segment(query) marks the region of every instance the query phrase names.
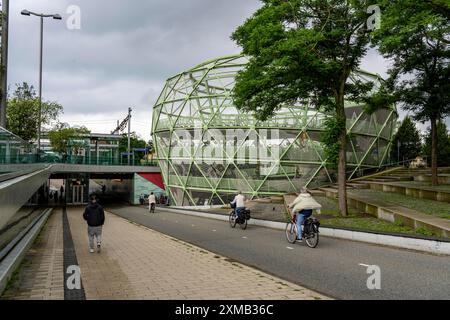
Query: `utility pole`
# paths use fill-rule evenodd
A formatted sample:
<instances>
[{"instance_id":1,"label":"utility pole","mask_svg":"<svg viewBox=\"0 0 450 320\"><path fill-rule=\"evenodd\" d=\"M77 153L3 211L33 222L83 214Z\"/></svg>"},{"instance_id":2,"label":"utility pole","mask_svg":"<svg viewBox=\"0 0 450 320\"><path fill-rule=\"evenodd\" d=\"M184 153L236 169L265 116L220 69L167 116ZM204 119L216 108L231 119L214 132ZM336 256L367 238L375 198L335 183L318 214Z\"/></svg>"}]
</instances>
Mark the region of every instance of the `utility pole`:
<instances>
[{"instance_id":1,"label":"utility pole","mask_svg":"<svg viewBox=\"0 0 450 320\"><path fill-rule=\"evenodd\" d=\"M124 130L128 124L128 135L127 133L128 138L127 157L128 161L128 165L130 165L131 142L130 137L131 139L131 115L132 109L131 106L128 110L128 115L120 124L118 120L116 129L111 132L111 134L118 134L125 131ZM121 160L122 162L122 157Z\"/></svg>"},{"instance_id":2,"label":"utility pole","mask_svg":"<svg viewBox=\"0 0 450 320\"><path fill-rule=\"evenodd\" d=\"M2 0L2 11L1 38L1 61L0 72L1 76L0 85L0 126L6 128L6 118L7 96L7 81L8 59L8 39L9 5L9 0Z\"/></svg>"},{"instance_id":3,"label":"utility pole","mask_svg":"<svg viewBox=\"0 0 450 320\"><path fill-rule=\"evenodd\" d=\"M130 138L131 132L131 117L132 108L129 108L128 111L128 166L130 166L131 148L131 142Z\"/></svg>"}]
</instances>

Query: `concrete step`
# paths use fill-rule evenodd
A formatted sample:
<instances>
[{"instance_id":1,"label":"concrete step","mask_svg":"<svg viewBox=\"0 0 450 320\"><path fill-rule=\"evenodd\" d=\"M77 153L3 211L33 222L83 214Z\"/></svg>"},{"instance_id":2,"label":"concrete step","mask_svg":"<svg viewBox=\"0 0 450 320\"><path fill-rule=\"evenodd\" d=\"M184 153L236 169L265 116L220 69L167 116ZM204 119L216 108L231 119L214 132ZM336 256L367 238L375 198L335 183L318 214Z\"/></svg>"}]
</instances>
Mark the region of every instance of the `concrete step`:
<instances>
[{"instance_id":1,"label":"concrete step","mask_svg":"<svg viewBox=\"0 0 450 320\"><path fill-rule=\"evenodd\" d=\"M326 197L333 198L337 198L338 194L338 190L334 188L325 187L323 188L319 188L319 190L323 192L326 196Z\"/></svg>"},{"instance_id":2,"label":"concrete step","mask_svg":"<svg viewBox=\"0 0 450 320\"><path fill-rule=\"evenodd\" d=\"M415 197L417 198L433 200L442 202L446 202L450 203L450 191L438 190L434 190L428 187L408 185L401 185L394 182L368 182L367 184L369 189L376 190L386 192L395 193Z\"/></svg>"},{"instance_id":3,"label":"concrete step","mask_svg":"<svg viewBox=\"0 0 450 320\"><path fill-rule=\"evenodd\" d=\"M348 205L352 207L373 215L380 219L388 221L393 223L397 222L401 222L405 225L415 229L418 229L424 227L443 237L450 237L450 220L436 217L422 213L418 211L401 206L391 204L368 197L349 192L347 195L348 199Z\"/></svg>"},{"instance_id":4,"label":"concrete step","mask_svg":"<svg viewBox=\"0 0 450 320\"><path fill-rule=\"evenodd\" d=\"M434 217L402 206L394 205L368 197L357 194L357 190L352 191L348 191L347 196L348 205L361 211L375 216L380 219L394 223L395 222L401 222L405 225L415 229L424 227L443 237L450 237L450 220ZM335 199L337 198L338 194L337 190L332 188L319 188L324 192L327 197Z\"/></svg>"},{"instance_id":5,"label":"concrete step","mask_svg":"<svg viewBox=\"0 0 450 320\"><path fill-rule=\"evenodd\" d=\"M428 174L424 175L418 175L414 176L414 181L423 182L431 182L432 179L431 174ZM441 184L450 184L450 174L438 174L438 183Z\"/></svg>"},{"instance_id":6,"label":"concrete step","mask_svg":"<svg viewBox=\"0 0 450 320\"><path fill-rule=\"evenodd\" d=\"M378 182L387 182L404 181L412 181L413 179L413 177L411 177L400 179L395 179L384 177L381 177L377 178L373 178L365 180L365 181Z\"/></svg>"},{"instance_id":7,"label":"concrete step","mask_svg":"<svg viewBox=\"0 0 450 320\"><path fill-rule=\"evenodd\" d=\"M359 182L351 183L347 183L347 186L349 186L353 188L354 189L368 189L369 187L368 183L367 183L363 181Z\"/></svg>"}]
</instances>

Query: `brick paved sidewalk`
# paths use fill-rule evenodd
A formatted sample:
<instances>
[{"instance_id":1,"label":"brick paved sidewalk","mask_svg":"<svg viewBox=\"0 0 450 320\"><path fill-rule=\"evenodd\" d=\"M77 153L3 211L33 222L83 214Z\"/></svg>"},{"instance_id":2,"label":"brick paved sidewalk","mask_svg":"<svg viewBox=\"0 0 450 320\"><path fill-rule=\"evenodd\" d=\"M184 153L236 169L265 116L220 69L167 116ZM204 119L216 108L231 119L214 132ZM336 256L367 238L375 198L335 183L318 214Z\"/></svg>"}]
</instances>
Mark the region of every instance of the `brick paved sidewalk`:
<instances>
[{"instance_id":1,"label":"brick paved sidewalk","mask_svg":"<svg viewBox=\"0 0 450 320\"><path fill-rule=\"evenodd\" d=\"M128 221L112 214L107 214L104 230L104 245L101 253L89 253L86 227L80 209L68 209L68 216L87 299L254 299L326 299L326 297L312 291L238 263L230 261L226 258Z\"/></svg>"},{"instance_id":2,"label":"brick paved sidewalk","mask_svg":"<svg viewBox=\"0 0 450 320\"><path fill-rule=\"evenodd\" d=\"M17 300L64 300L63 246L62 210L55 210L48 220L40 234L36 239L33 245L27 253L19 269L15 274L7 289L0 299Z\"/></svg>"},{"instance_id":3,"label":"brick paved sidewalk","mask_svg":"<svg viewBox=\"0 0 450 320\"><path fill-rule=\"evenodd\" d=\"M82 279L87 299L182 299L241 299L245 300L268 299L328 299L322 295L233 261L221 256L155 231L132 223L112 214L107 214L104 230L104 245L101 253L89 253L86 225L82 217L82 209L72 208L67 212L78 261L82 274ZM19 270L1 299L64 299L63 242L62 211L57 209L50 217L47 223L25 258Z\"/></svg>"}]
</instances>

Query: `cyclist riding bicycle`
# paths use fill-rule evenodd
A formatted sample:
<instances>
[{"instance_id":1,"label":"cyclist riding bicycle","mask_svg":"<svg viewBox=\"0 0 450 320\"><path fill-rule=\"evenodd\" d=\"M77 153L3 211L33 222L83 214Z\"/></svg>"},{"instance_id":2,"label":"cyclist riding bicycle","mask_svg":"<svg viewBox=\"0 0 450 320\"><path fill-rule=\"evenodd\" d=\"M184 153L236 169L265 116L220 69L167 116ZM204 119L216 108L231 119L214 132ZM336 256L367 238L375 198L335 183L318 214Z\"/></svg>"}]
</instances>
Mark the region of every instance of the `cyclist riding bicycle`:
<instances>
[{"instance_id":1,"label":"cyclist riding bicycle","mask_svg":"<svg viewBox=\"0 0 450 320\"><path fill-rule=\"evenodd\" d=\"M297 198L289 205L289 209L291 209L293 214L297 214L297 220L296 218L298 232L297 237L298 241L302 241L303 230L302 227L305 220L312 215L314 209L320 214L320 210L322 207L312 196L305 187L301 189L301 192Z\"/></svg>"},{"instance_id":2,"label":"cyclist riding bicycle","mask_svg":"<svg viewBox=\"0 0 450 320\"><path fill-rule=\"evenodd\" d=\"M153 212L155 212L156 202L156 198L153 192L152 191L148 198L149 202L149 212L155 213Z\"/></svg>"},{"instance_id":3,"label":"cyclist riding bicycle","mask_svg":"<svg viewBox=\"0 0 450 320\"><path fill-rule=\"evenodd\" d=\"M241 212L245 210L245 197L240 190L238 193L238 195L236 195L234 199L231 203L231 205L235 205L235 214L236 220L240 218Z\"/></svg>"}]
</instances>

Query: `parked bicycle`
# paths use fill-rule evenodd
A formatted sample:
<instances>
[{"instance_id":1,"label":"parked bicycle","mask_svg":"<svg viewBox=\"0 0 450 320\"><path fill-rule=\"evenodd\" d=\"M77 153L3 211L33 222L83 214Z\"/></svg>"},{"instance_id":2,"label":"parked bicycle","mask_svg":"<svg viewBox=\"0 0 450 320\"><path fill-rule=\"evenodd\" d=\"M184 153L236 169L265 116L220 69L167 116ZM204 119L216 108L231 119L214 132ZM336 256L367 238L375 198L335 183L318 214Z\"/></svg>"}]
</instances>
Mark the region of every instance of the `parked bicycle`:
<instances>
[{"instance_id":1,"label":"parked bicycle","mask_svg":"<svg viewBox=\"0 0 450 320\"><path fill-rule=\"evenodd\" d=\"M251 214L250 210L246 209L245 209L240 213L240 217L236 219L236 211L235 213L236 208L235 205L230 204L232 209L229 215L229 222L231 227L235 229L236 224L239 224L242 230L245 230L247 227L247 223L251 218Z\"/></svg>"},{"instance_id":2,"label":"parked bicycle","mask_svg":"<svg viewBox=\"0 0 450 320\"><path fill-rule=\"evenodd\" d=\"M304 227L302 236L305 240L308 247L313 248L317 247L319 240L319 231L320 221L313 217L308 217L305 221L303 225ZM295 213L291 220L287 224L285 230L286 238L289 243L294 244L297 240L298 233L296 220L298 215Z\"/></svg>"}]
</instances>

